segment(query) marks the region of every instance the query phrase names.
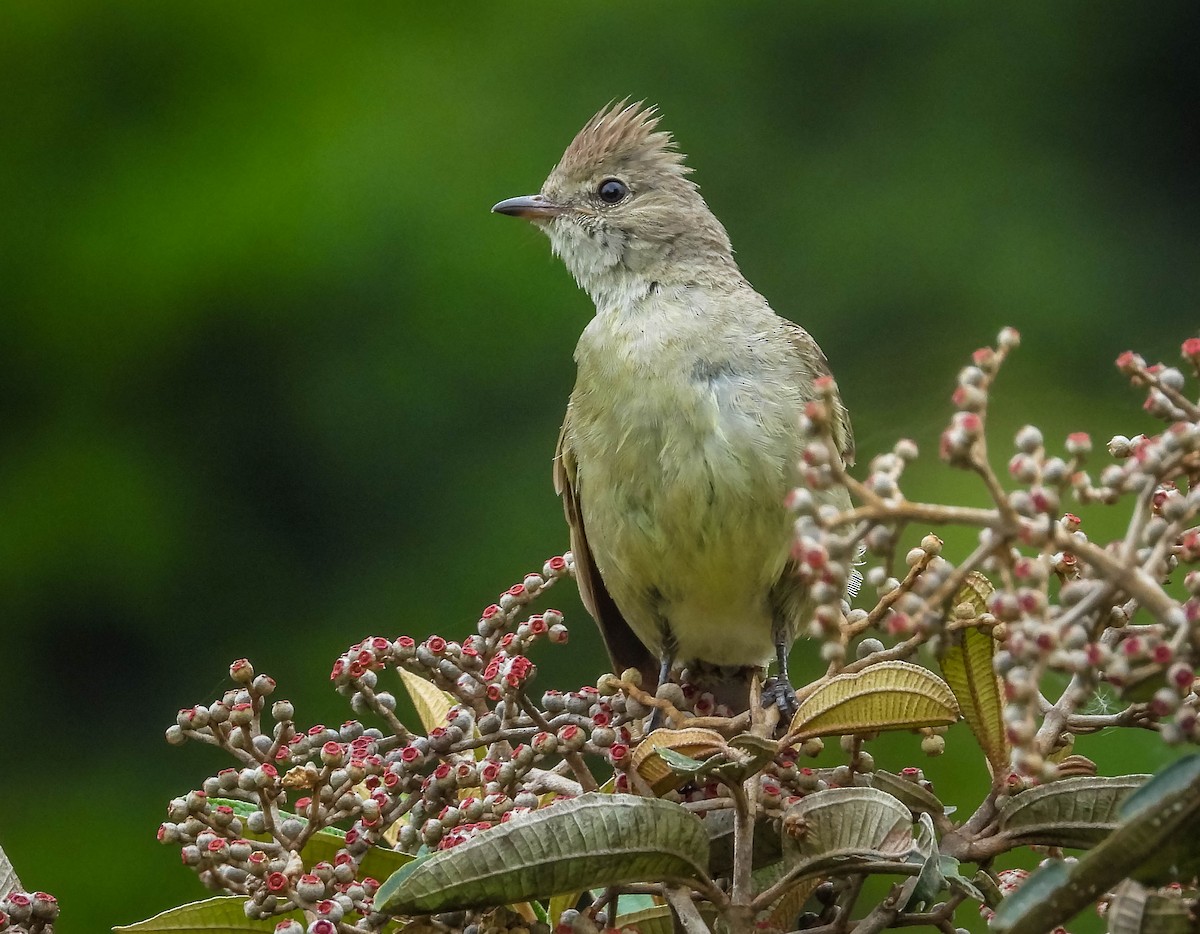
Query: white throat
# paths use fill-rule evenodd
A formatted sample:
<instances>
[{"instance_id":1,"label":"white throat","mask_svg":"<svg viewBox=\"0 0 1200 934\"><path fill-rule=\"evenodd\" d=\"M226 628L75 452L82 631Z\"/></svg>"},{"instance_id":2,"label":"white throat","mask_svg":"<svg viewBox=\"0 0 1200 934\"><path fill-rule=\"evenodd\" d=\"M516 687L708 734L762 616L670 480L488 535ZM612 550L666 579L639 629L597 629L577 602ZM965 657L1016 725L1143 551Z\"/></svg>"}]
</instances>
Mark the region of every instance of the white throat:
<instances>
[{"instance_id":1,"label":"white throat","mask_svg":"<svg viewBox=\"0 0 1200 934\"><path fill-rule=\"evenodd\" d=\"M575 223L558 221L544 228L551 241L553 252L560 257L577 283L592 299L599 313L630 307L641 302L652 292L654 281L649 272L632 270L627 263L637 253L622 232L605 229L586 230Z\"/></svg>"}]
</instances>

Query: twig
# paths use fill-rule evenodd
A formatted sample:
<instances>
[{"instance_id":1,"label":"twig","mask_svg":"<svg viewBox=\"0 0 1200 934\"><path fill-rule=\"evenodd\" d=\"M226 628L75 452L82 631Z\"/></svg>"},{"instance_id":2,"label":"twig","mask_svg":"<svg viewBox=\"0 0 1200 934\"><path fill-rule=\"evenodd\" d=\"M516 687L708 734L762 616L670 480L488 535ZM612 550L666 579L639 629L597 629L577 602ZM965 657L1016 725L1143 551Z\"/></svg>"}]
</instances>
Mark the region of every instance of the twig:
<instances>
[{"instance_id":1,"label":"twig","mask_svg":"<svg viewBox=\"0 0 1200 934\"><path fill-rule=\"evenodd\" d=\"M731 793L735 807L734 840L733 853L734 857L731 901L736 905L745 905L750 903L752 896L752 874L755 809L759 784L758 774L753 774L742 783L732 781L725 783Z\"/></svg>"},{"instance_id":2,"label":"twig","mask_svg":"<svg viewBox=\"0 0 1200 934\"><path fill-rule=\"evenodd\" d=\"M687 934L712 934L687 890L680 887L663 885L663 894L678 918ZM616 927L614 922L610 927Z\"/></svg>"},{"instance_id":3,"label":"twig","mask_svg":"<svg viewBox=\"0 0 1200 934\"><path fill-rule=\"evenodd\" d=\"M919 577L927 568L934 555L926 553L907 573L904 580L898 586L881 597L874 608L872 608L864 619L856 623L843 622L843 645L856 636L878 624L902 595L910 591Z\"/></svg>"},{"instance_id":4,"label":"twig","mask_svg":"<svg viewBox=\"0 0 1200 934\"><path fill-rule=\"evenodd\" d=\"M904 883L896 883L892 888L889 894L869 913L854 925L853 930L856 934L873 934L891 926L901 912L903 905L902 897L904 888Z\"/></svg>"},{"instance_id":5,"label":"twig","mask_svg":"<svg viewBox=\"0 0 1200 934\"><path fill-rule=\"evenodd\" d=\"M618 683L629 697L645 706L652 707L659 709L671 720L672 726L677 727L689 720L688 715L680 711L669 702L645 691L639 686L627 681L622 681Z\"/></svg>"},{"instance_id":6,"label":"twig","mask_svg":"<svg viewBox=\"0 0 1200 934\"><path fill-rule=\"evenodd\" d=\"M1079 559L1090 565L1108 580L1114 582L1126 593L1135 598L1159 622L1174 631L1184 623L1182 612L1176 604L1157 582L1148 577L1143 570L1135 565L1125 563L1093 543L1077 540L1062 526L1053 524L1052 535L1059 547L1070 551Z\"/></svg>"},{"instance_id":7,"label":"twig","mask_svg":"<svg viewBox=\"0 0 1200 934\"><path fill-rule=\"evenodd\" d=\"M563 756L570 766L572 772L585 791L597 791L599 786L579 752L563 750ZM553 732L553 729L522 690L517 693L518 702L533 722L546 732Z\"/></svg>"}]
</instances>

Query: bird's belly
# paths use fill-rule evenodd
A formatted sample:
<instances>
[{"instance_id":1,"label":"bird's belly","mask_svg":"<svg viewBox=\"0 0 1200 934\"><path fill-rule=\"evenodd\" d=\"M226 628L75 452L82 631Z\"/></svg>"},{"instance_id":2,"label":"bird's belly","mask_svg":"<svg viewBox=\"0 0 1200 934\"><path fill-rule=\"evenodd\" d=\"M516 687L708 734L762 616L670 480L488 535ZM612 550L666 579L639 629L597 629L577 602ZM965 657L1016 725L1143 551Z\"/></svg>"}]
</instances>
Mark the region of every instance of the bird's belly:
<instances>
[{"instance_id":1,"label":"bird's belly","mask_svg":"<svg viewBox=\"0 0 1200 934\"><path fill-rule=\"evenodd\" d=\"M584 518L594 558L609 591L639 638L657 653L666 632L675 643L678 658L724 665L764 664L773 657L771 590L782 574L790 546L791 519L784 505L797 457L795 431L763 423L763 413L721 406L722 399L709 391L667 413L656 412L642 399L629 407L620 441L595 457L579 452Z\"/></svg>"}]
</instances>

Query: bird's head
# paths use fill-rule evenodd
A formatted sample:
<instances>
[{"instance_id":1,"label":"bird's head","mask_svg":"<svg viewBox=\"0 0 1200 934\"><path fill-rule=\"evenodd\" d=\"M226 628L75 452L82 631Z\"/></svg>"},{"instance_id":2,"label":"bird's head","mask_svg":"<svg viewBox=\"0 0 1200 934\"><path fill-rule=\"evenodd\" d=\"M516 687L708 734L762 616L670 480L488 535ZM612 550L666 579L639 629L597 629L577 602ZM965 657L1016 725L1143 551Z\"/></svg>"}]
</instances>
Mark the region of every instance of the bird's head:
<instances>
[{"instance_id":1,"label":"bird's head","mask_svg":"<svg viewBox=\"0 0 1200 934\"><path fill-rule=\"evenodd\" d=\"M660 118L655 108L623 101L606 107L590 119L572 141L538 194L509 199L496 204L492 211L528 219L543 229L577 281L597 300L636 281L641 283L686 284L734 268L728 234L706 205L669 133L656 129Z\"/></svg>"}]
</instances>

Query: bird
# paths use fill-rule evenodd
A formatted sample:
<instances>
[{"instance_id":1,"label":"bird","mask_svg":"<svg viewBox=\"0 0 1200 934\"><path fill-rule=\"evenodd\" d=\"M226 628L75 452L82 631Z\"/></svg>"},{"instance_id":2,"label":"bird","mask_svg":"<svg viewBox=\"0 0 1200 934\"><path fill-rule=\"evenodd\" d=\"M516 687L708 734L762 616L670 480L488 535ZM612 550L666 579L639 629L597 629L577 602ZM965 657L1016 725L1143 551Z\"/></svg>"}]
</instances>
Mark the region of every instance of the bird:
<instances>
[{"instance_id":1,"label":"bird","mask_svg":"<svg viewBox=\"0 0 1200 934\"><path fill-rule=\"evenodd\" d=\"M821 396L815 381L831 375L828 360L806 329L778 315L739 271L726 230L708 207L657 107L626 99L605 105L575 136L537 194L500 200L492 212L527 219L549 236L552 248L596 307L575 348L576 377L554 455L553 478L568 521L575 574L584 606L597 622L616 673L635 667L645 682L667 683L676 664L740 686L716 696L733 708L746 709L749 681L734 674L764 671L773 660L779 671L764 687L763 700L794 713L797 698L786 669L789 652L812 606L792 555L794 518L785 500L802 481L801 460L807 441L801 417L807 403ZM854 441L848 413L834 385L829 423L837 458L853 463ZM849 508L848 492L838 485L813 493L818 502Z\"/></svg>"}]
</instances>

